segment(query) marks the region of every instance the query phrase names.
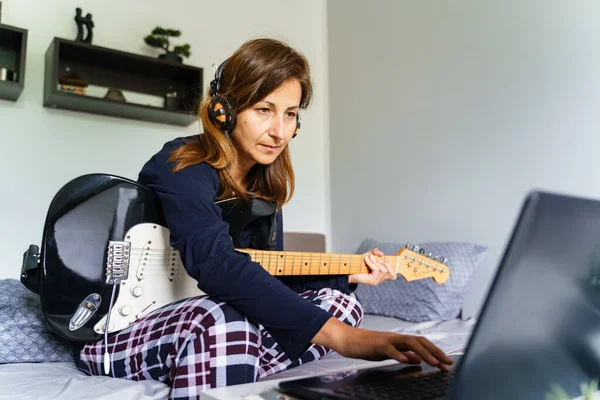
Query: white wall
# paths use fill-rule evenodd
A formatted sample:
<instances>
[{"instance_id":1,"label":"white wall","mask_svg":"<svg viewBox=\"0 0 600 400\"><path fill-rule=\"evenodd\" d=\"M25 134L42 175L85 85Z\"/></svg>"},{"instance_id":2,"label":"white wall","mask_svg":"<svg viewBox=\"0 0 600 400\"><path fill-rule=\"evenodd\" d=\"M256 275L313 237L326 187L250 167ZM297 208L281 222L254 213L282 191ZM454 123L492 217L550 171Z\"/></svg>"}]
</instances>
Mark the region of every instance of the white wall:
<instances>
[{"instance_id":1,"label":"white wall","mask_svg":"<svg viewBox=\"0 0 600 400\"><path fill-rule=\"evenodd\" d=\"M74 177L91 172L106 172L135 179L143 163L167 141L175 137L199 133L199 123L186 128L46 108L42 106L44 65L44 54L54 36L72 39L76 37L75 8L80 6L85 14L92 13L95 24L93 44L140 54L157 55L156 50L145 45L142 38L158 25L182 30L181 43L191 43L192 56L184 62L204 68L205 86L213 78L212 64L221 62L246 40L259 36L269 36L284 40L305 53L311 63L316 96L313 106L302 116L303 131L291 145L297 180L297 196L285 210L285 229L289 231L313 231L329 234L326 182L327 172L325 152L327 148L326 23L325 3L319 0L304 1L299 8L297 1L231 0L221 5L217 2L204 0L181 0L166 2L162 0L127 1L107 0L101 2L89 0L3 0L2 23L29 29L25 89L16 103L0 100L0 170L4 171L0 200L0 220L2 224L0 278L15 278L19 276L22 254L30 243L39 244L46 212L52 198L61 186Z\"/></svg>"},{"instance_id":2,"label":"white wall","mask_svg":"<svg viewBox=\"0 0 600 400\"><path fill-rule=\"evenodd\" d=\"M526 192L534 188L600 198L600 166L598 162L600 114L597 109L600 102L600 2L589 0L573 2L543 0L487 2L475 0L444 2L381 0L374 2L334 0L328 1L330 116L332 203L332 252L352 252L366 235L383 241L410 242L455 240L479 243L489 246L491 251L475 278L465 304L465 314L475 316L490 283Z\"/></svg>"}]
</instances>

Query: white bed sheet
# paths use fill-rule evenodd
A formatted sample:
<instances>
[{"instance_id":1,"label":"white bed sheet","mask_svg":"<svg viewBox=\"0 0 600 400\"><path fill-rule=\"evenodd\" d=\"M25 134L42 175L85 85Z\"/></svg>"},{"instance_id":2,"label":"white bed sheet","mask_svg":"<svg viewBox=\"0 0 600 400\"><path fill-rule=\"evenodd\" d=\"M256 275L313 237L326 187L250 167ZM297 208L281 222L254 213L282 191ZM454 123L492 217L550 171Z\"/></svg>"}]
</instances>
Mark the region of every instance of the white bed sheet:
<instances>
[{"instance_id":1,"label":"white bed sheet","mask_svg":"<svg viewBox=\"0 0 600 400\"><path fill-rule=\"evenodd\" d=\"M90 377L79 371L74 363L25 363L0 365L0 400L19 399L25 400L50 399L88 399L111 400L124 399L157 400L167 399L170 389L166 384L153 381L138 382L106 377ZM466 345L474 324L473 320L455 320L444 322L411 323L393 318L365 315L361 328L400 332L426 336L449 354ZM258 386L269 388L275 384L274 380L285 379L338 371L355 368L362 368L378 364L382 365L395 361L373 362L345 358L333 353L321 359L296 368L273 375L262 380L263 384ZM227 398L231 395L243 398L244 390L249 391L247 385L239 385L238 390L233 387L208 390L206 398L219 398L220 393L226 389L230 392ZM255 386L251 391L255 393L258 388Z\"/></svg>"},{"instance_id":2,"label":"white bed sheet","mask_svg":"<svg viewBox=\"0 0 600 400\"><path fill-rule=\"evenodd\" d=\"M79 399L84 400L91 399L110 400L125 399L162 400L167 398L170 391L169 387L161 382L151 381L138 382L108 377L88 376L77 369L74 363L64 362L55 362L53 363L24 363L0 365L0 400L7 400L70 399Z\"/></svg>"}]
</instances>

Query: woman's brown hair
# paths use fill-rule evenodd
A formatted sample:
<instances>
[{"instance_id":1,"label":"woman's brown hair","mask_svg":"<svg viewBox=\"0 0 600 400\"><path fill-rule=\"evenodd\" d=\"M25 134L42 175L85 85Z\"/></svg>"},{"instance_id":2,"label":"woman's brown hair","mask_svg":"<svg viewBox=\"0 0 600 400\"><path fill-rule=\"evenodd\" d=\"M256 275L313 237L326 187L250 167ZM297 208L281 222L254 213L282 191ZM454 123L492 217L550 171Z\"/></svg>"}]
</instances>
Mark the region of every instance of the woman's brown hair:
<instances>
[{"instance_id":1,"label":"woman's brown hair","mask_svg":"<svg viewBox=\"0 0 600 400\"><path fill-rule=\"evenodd\" d=\"M286 147L273 163L268 165L257 164L251 169L247 178L248 187L242 187L234 182L228 171L237 151L228 135L214 125L208 116L208 106L211 96L207 94L199 106L199 114L205 133L198 135L197 140L191 141L171 153L169 161L175 162L174 172L195 164L206 162L216 169L220 182L218 200L231 197L232 194L246 200L251 197L255 197L277 202L280 207L293 197L295 183L292 165L288 147ZM219 94L227 99L236 114L256 104L286 81L293 79L299 80L302 91L300 108L305 109L309 105L312 98L312 87L308 62L305 56L293 49L288 45L278 40L262 38L251 40L243 44L227 61L223 69Z\"/></svg>"}]
</instances>

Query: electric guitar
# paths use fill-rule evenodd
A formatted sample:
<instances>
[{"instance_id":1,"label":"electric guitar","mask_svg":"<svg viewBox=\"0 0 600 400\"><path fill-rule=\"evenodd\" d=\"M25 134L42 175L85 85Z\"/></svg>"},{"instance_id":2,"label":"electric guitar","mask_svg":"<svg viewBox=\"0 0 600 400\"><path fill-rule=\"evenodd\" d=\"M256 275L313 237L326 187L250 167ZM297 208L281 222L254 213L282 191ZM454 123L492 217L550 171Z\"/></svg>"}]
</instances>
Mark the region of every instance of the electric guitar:
<instances>
[{"instance_id":1,"label":"electric guitar","mask_svg":"<svg viewBox=\"0 0 600 400\"><path fill-rule=\"evenodd\" d=\"M169 232L164 222L158 201L150 189L136 182L112 175L91 174L79 177L66 184L55 196L49 208L44 228L41 250L34 244L25 252L21 277L23 284L40 295L43 313L49 325L57 334L71 341L88 342L100 340L107 329L110 334L124 329L135 321L162 306L178 300L204 294L197 286L197 282L187 274L178 252L169 245ZM346 275L369 272L362 255L271 251L248 249L235 249L245 254L274 276L311 275ZM393 256L385 256L386 261L396 268L396 272L409 281L430 278L441 284L449 278L449 270L444 261L416 247L407 247ZM273 211L267 207L251 207L262 211L262 215L244 215L223 212L223 215L235 215L245 225L252 219Z\"/></svg>"}]
</instances>

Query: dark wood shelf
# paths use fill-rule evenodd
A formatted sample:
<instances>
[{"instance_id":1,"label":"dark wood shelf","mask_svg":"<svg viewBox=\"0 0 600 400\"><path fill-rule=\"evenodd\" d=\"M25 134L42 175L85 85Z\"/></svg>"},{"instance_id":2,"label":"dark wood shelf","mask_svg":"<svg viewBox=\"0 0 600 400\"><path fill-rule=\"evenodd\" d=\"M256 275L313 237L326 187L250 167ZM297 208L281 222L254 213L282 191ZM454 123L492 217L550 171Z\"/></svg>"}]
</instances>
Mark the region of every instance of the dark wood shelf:
<instances>
[{"instance_id":1,"label":"dark wood shelf","mask_svg":"<svg viewBox=\"0 0 600 400\"><path fill-rule=\"evenodd\" d=\"M11 72L8 74L16 73L18 78L14 81L10 80L0 80L0 99L16 101L24 88L25 78L26 49L27 47L27 30L6 25L0 24L0 68L5 68Z\"/></svg>"},{"instance_id":2,"label":"dark wood shelf","mask_svg":"<svg viewBox=\"0 0 600 400\"><path fill-rule=\"evenodd\" d=\"M44 106L49 107L174 125L187 126L197 121L196 106L203 89L203 76L201 68L88 44L59 38L54 38L46 53L45 68ZM69 74L75 74L89 83L88 91L93 87L105 90L112 88L143 96L152 96L152 104L143 104L129 100L125 93L126 102L121 102L98 96L76 94L60 90L59 78ZM175 92L182 98L179 108L166 108L163 103L166 93Z\"/></svg>"}]
</instances>

